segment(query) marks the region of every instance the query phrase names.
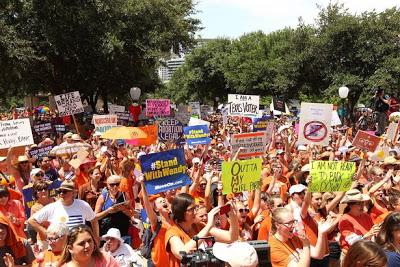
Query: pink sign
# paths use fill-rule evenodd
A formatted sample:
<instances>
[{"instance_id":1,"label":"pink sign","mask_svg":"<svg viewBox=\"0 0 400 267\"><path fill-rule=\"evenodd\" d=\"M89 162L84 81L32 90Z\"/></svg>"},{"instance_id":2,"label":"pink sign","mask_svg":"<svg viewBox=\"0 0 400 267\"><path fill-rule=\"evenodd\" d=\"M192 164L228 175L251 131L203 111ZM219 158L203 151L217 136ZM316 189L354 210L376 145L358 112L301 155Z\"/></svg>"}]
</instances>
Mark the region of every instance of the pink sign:
<instances>
[{"instance_id":1,"label":"pink sign","mask_svg":"<svg viewBox=\"0 0 400 267\"><path fill-rule=\"evenodd\" d=\"M146 115L147 117L158 116L169 116L170 114L170 100L168 99L147 99L146 102Z\"/></svg>"}]
</instances>

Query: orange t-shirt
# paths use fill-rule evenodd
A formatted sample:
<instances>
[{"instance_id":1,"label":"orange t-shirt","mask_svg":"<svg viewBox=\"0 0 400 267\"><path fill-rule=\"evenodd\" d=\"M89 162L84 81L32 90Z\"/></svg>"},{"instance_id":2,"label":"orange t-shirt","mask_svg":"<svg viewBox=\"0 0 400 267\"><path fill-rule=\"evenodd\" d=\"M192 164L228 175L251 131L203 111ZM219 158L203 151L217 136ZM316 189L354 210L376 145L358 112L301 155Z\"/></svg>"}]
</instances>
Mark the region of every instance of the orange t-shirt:
<instances>
[{"instance_id":1,"label":"orange t-shirt","mask_svg":"<svg viewBox=\"0 0 400 267\"><path fill-rule=\"evenodd\" d=\"M26 218L24 207L20 201L18 200L8 200L7 204L4 206L0 205L0 211L4 216L8 218L10 214L11 215L15 217L15 218L19 220L18 224L13 223L16 233L19 237L26 238L26 236L24 230Z\"/></svg>"},{"instance_id":2,"label":"orange t-shirt","mask_svg":"<svg viewBox=\"0 0 400 267\"><path fill-rule=\"evenodd\" d=\"M287 183L288 181L286 177L285 176L281 176L275 184L274 187L273 192L276 187L279 187L279 194L282 200L285 202L287 201L288 186ZM265 192L268 189L269 185L270 184L273 177L272 176L268 176L268 177L262 179L261 191Z\"/></svg>"},{"instance_id":3,"label":"orange t-shirt","mask_svg":"<svg viewBox=\"0 0 400 267\"><path fill-rule=\"evenodd\" d=\"M378 217L383 214L388 212L387 208L378 204L379 203L375 202L369 213L371 213L370 214L372 221L375 221L377 217Z\"/></svg>"},{"instance_id":4,"label":"orange t-shirt","mask_svg":"<svg viewBox=\"0 0 400 267\"><path fill-rule=\"evenodd\" d=\"M120 182L120 191L123 192L127 193L129 197L129 199L134 199L133 187L134 185L135 180L132 178L127 178L123 177Z\"/></svg>"},{"instance_id":5,"label":"orange t-shirt","mask_svg":"<svg viewBox=\"0 0 400 267\"><path fill-rule=\"evenodd\" d=\"M83 172L80 172L80 173L76 175L75 181L75 185L77 189L84 185L85 184L89 181L89 177L86 177Z\"/></svg>"},{"instance_id":6,"label":"orange t-shirt","mask_svg":"<svg viewBox=\"0 0 400 267\"><path fill-rule=\"evenodd\" d=\"M56 253L56 254L49 250L47 250L43 252L43 261L39 262L38 261L37 259L34 260L32 264L32 267L47 266L58 266L58 264L62 254L62 252Z\"/></svg>"},{"instance_id":7,"label":"orange t-shirt","mask_svg":"<svg viewBox=\"0 0 400 267\"><path fill-rule=\"evenodd\" d=\"M297 262L300 258L300 254L303 247L301 240L295 236L287 241L283 242L271 235L268 242L270 246L271 263L273 267L287 267L290 262L294 259L297 259Z\"/></svg>"},{"instance_id":8,"label":"orange t-shirt","mask_svg":"<svg viewBox=\"0 0 400 267\"><path fill-rule=\"evenodd\" d=\"M383 222L387 216L391 214L392 212L393 211L389 211L387 212L386 212L378 216L373 222L374 224L378 224Z\"/></svg>"},{"instance_id":9,"label":"orange t-shirt","mask_svg":"<svg viewBox=\"0 0 400 267\"><path fill-rule=\"evenodd\" d=\"M184 244L190 241L192 237L191 237L186 233L179 227L176 225L173 226L167 230L165 237L165 246L166 250L169 255L169 267L180 267L180 260L175 257L172 252L170 248L169 241L171 237L176 236L180 238ZM198 230L195 232L200 232L201 228L200 224L196 224L195 226ZM166 266L165 263L164 266Z\"/></svg>"},{"instance_id":10,"label":"orange t-shirt","mask_svg":"<svg viewBox=\"0 0 400 267\"><path fill-rule=\"evenodd\" d=\"M153 262L156 267L160 267L165 266L165 265L169 260L169 256L166 250L165 245L165 238L168 226L163 222L159 231L153 242L153 247L151 253L151 258ZM156 227L152 227L152 231L154 232Z\"/></svg>"},{"instance_id":11,"label":"orange t-shirt","mask_svg":"<svg viewBox=\"0 0 400 267\"><path fill-rule=\"evenodd\" d=\"M364 213L357 217L354 217L348 214L344 214L338 225L340 233L340 245L342 249L347 250L349 249L349 245L345 239L347 236L354 233L358 235L363 235L365 234L372 228L373 224L371 217L366 213Z\"/></svg>"},{"instance_id":12,"label":"orange t-shirt","mask_svg":"<svg viewBox=\"0 0 400 267\"><path fill-rule=\"evenodd\" d=\"M261 223L260 227L258 231L258 235L257 240L268 240L269 238L269 234L271 230L272 224L272 218L271 216L267 216Z\"/></svg>"}]
</instances>

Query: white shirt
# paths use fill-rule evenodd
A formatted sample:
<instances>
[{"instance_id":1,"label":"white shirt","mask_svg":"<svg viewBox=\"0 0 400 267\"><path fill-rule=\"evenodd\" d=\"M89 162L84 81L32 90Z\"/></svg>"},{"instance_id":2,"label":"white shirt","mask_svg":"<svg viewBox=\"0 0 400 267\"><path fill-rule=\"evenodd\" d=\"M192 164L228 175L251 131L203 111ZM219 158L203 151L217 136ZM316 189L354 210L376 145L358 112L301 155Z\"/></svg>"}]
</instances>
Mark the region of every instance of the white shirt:
<instances>
[{"instance_id":1,"label":"white shirt","mask_svg":"<svg viewBox=\"0 0 400 267\"><path fill-rule=\"evenodd\" d=\"M118 249L112 253L111 254L117 262L121 267L127 267L131 266L131 262L135 264L132 266L142 266L140 259L136 252L127 244L123 243L121 243Z\"/></svg>"},{"instance_id":2,"label":"white shirt","mask_svg":"<svg viewBox=\"0 0 400 267\"><path fill-rule=\"evenodd\" d=\"M86 221L92 221L95 217L95 213L86 201L75 199L71 206L65 206L61 203L61 199L53 203L46 205L32 216L38 223L42 223L46 221L53 223L65 223L71 228L78 225L85 224Z\"/></svg>"}]
</instances>

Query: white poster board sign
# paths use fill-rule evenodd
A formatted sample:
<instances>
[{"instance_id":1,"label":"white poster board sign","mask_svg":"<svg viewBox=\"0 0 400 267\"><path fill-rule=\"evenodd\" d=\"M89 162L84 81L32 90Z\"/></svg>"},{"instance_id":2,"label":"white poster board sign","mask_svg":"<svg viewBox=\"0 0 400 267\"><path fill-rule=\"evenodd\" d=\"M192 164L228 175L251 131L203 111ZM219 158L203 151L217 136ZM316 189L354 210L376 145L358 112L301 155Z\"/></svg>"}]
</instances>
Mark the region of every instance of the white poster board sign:
<instances>
[{"instance_id":1,"label":"white poster board sign","mask_svg":"<svg viewBox=\"0 0 400 267\"><path fill-rule=\"evenodd\" d=\"M329 138L332 116L333 104L308 103L304 102L301 105L300 119L299 126L299 133L298 144L304 144L327 145L329 144Z\"/></svg>"},{"instance_id":2,"label":"white poster board sign","mask_svg":"<svg viewBox=\"0 0 400 267\"><path fill-rule=\"evenodd\" d=\"M201 107L199 102L189 102L189 112L192 114L190 115L197 118L201 118Z\"/></svg>"},{"instance_id":3,"label":"white poster board sign","mask_svg":"<svg viewBox=\"0 0 400 267\"><path fill-rule=\"evenodd\" d=\"M335 126L341 125L342 123L339 116L337 111L335 110L332 111L332 116L331 125L332 127Z\"/></svg>"},{"instance_id":4,"label":"white poster board sign","mask_svg":"<svg viewBox=\"0 0 400 267\"><path fill-rule=\"evenodd\" d=\"M210 126L210 122L206 121L196 118L191 117L189 122L188 125L189 126L203 125L207 125Z\"/></svg>"},{"instance_id":5,"label":"white poster board sign","mask_svg":"<svg viewBox=\"0 0 400 267\"><path fill-rule=\"evenodd\" d=\"M229 115L247 116L250 117L257 117L259 113L259 96L257 95L248 95L232 94L228 94L228 102L227 106Z\"/></svg>"},{"instance_id":6,"label":"white poster board sign","mask_svg":"<svg viewBox=\"0 0 400 267\"><path fill-rule=\"evenodd\" d=\"M84 110L80 96L79 91L74 91L76 92L71 92L59 95L54 96L55 101L59 112L59 116L65 116L72 115L84 112Z\"/></svg>"},{"instance_id":7,"label":"white poster board sign","mask_svg":"<svg viewBox=\"0 0 400 267\"><path fill-rule=\"evenodd\" d=\"M256 156L263 156L266 150L267 138L266 132L262 131L257 132L245 133L232 135L231 143L232 149L233 154L236 154L240 147L244 148L240 152L238 156L240 158L248 158Z\"/></svg>"},{"instance_id":8,"label":"white poster board sign","mask_svg":"<svg viewBox=\"0 0 400 267\"><path fill-rule=\"evenodd\" d=\"M116 114L118 112L123 113L121 112L125 112L125 106L117 105L113 104L109 104L108 107L109 113L112 114Z\"/></svg>"},{"instance_id":9,"label":"white poster board sign","mask_svg":"<svg viewBox=\"0 0 400 267\"><path fill-rule=\"evenodd\" d=\"M24 119L18 119L14 120L0 121L0 149L21 146L30 145L34 143L30 122L28 117Z\"/></svg>"},{"instance_id":10,"label":"white poster board sign","mask_svg":"<svg viewBox=\"0 0 400 267\"><path fill-rule=\"evenodd\" d=\"M95 131L97 132L104 133L108 130L112 128L117 126L118 120L118 116L113 114L109 114L107 115L93 115L93 123L95 126Z\"/></svg>"}]
</instances>

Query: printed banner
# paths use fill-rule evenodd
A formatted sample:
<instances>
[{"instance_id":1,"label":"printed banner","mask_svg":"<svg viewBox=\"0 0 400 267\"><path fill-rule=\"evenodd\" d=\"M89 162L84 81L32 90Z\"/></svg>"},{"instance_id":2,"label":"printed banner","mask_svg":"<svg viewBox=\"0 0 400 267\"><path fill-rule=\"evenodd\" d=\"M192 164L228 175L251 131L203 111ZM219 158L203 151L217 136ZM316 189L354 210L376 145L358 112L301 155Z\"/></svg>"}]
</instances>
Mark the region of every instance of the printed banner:
<instances>
[{"instance_id":1,"label":"printed banner","mask_svg":"<svg viewBox=\"0 0 400 267\"><path fill-rule=\"evenodd\" d=\"M259 131L265 131L272 130L274 127L274 122L265 118L253 118L253 130L254 132Z\"/></svg>"},{"instance_id":2,"label":"printed banner","mask_svg":"<svg viewBox=\"0 0 400 267\"><path fill-rule=\"evenodd\" d=\"M13 147L20 146L30 145L34 143L30 122L28 117L24 119L20 119L4 121L0 121L0 149Z\"/></svg>"},{"instance_id":3,"label":"printed banner","mask_svg":"<svg viewBox=\"0 0 400 267\"><path fill-rule=\"evenodd\" d=\"M199 102L189 102L189 110L191 117L192 117L200 119L201 117L201 107Z\"/></svg>"},{"instance_id":4,"label":"printed banner","mask_svg":"<svg viewBox=\"0 0 400 267\"><path fill-rule=\"evenodd\" d=\"M332 114L333 104L307 103L303 102L301 105L300 120L299 127L298 144L306 144L325 145L329 145L329 136L332 118Z\"/></svg>"},{"instance_id":5,"label":"printed banner","mask_svg":"<svg viewBox=\"0 0 400 267\"><path fill-rule=\"evenodd\" d=\"M147 99L146 102L146 115L147 117L158 116L169 116L170 114L170 100L168 99Z\"/></svg>"},{"instance_id":6,"label":"printed banner","mask_svg":"<svg viewBox=\"0 0 400 267\"><path fill-rule=\"evenodd\" d=\"M54 125L54 130L55 128L56 133L65 133L66 131L66 126L62 124L56 124L58 125Z\"/></svg>"},{"instance_id":7,"label":"printed banner","mask_svg":"<svg viewBox=\"0 0 400 267\"><path fill-rule=\"evenodd\" d=\"M40 158L48 155L51 150L52 150L53 146L54 145L47 145L49 146L37 147L33 148L29 150L29 154L31 158L32 157Z\"/></svg>"},{"instance_id":8,"label":"printed banner","mask_svg":"<svg viewBox=\"0 0 400 267\"><path fill-rule=\"evenodd\" d=\"M259 113L259 96L257 95L246 95L232 94L228 94L228 102L227 106L229 115L237 115L242 116L257 117Z\"/></svg>"},{"instance_id":9,"label":"printed banner","mask_svg":"<svg viewBox=\"0 0 400 267\"><path fill-rule=\"evenodd\" d=\"M225 160L222 164L222 174L223 194L235 193L257 189L260 187L260 179L262 167L262 159L258 158L255 159L225 162Z\"/></svg>"},{"instance_id":10,"label":"printed banner","mask_svg":"<svg viewBox=\"0 0 400 267\"><path fill-rule=\"evenodd\" d=\"M125 106L117 105L113 104L109 104L108 107L109 113L112 114L116 114L118 112L125 112Z\"/></svg>"},{"instance_id":11,"label":"printed banner","mask_svg":"<svg viewBox=\"0 0 400 267\"><path fill-rule=\"evenodd\" d=\"M285 103L282 99L275 97L273 97L273 110L279 111L283 113L287 112L286 111L286 107Z\"/></svg>"},{"instance_id":12,"label":"printed banner","mask_svg":"<svg viewBox=\"0 0 400 267\"><path fill-rule=\"evenodd\" d=\"M24 200L25 206L25 212L28 219L30 216L31 211L31 207L35 204L36 201L34 199L32 186L29 187L25 188L24 188L22 192ZM49 193L50 197L57 197L56 188L57 190L60 186L62 182L62 181L58 179L54 181L49 185Z\"/></svg>"},{"instance_id":13,"label":"printed banner","mask_svg":"<svg viewBox=\"0 0 400 267\"><path fill-rule=\"evenodd\" d=\"M267 137L266 132L262 131L258 132L251 133L233 134L231 137L232 154L236 154L240 147L243 148L239 154L239 158L247 158L256 156L260 156L264 155L266 148L267 141Z\"/></svg>"},{"instance_id":14,"label":"printed banner","mask_svg":"<svg viewBox=\"0 0 400 267\"><path fill-rule=\"evenodd\" d=\"M34 131L37 135L41 135L52 132L53 128L52 129L52 124L49 122L45 123L43 123L37 124L33 126L34 130Z\"/></svg>"},{"instance_id":15,"label":"printed banner","mask_svg":"<svg viewBox=\"0 0 400 267\"><path fill-rule=\"evenodd\" d=\"M117 126L117 115L113 115L110 114L106 115L93 115L93 123L95 126L95 131L100 133L104 133L108 130L112 128Z\"/></svg>"},{"instance_id":16,"label":"printed banner","mask_svg":"<svg viewBox=\"0 0 400 267\"><path fill-rule=\"evenodd\" d=\"M78 91L74 91L76 92L71 92L64 94L54 96L54 97L60 117L65 116L72 115L85 112L81 101L80 95Z\"/></svg>"},{"instance_id":17,"label":"printed banner","mask_svg":"<svg viewBox=\"0 0 400 267\"><path fill-rule=\"evenodd\" d=\"M184 127L184 133L187 144L192 146L202 144L209 144L211 141L208 125L199 125L197 126L190 126Z\"/></svg>"},{"instance_id":18,"label":"printed banner","mask_svg":"<svg viewBox=\"0 0 400 267\"><path fill-rule=\"evenodd\" d=\"M165 119L159 124L158 129L158 136L160 141L165 142L169 142L173 143L180 144L184 142L183 137L183 126L181 122L175 119Z\"/></svg>"},{"instance_id":19,"label":"printed banner","mask_svg":"<svg viewBox=\"0 0 400 267\"><path fill-rule=\"evenodd\" d=\"M310 176L312 177L312 181L309 185L309 190L312 192L343 192L348 191L351 187L356 168L355 162L331 161L312 161L311 164Z\"/></svg>"},{"instance_id":20,"label":"printed banner","mask_svg":"<svg viewBox=\"0 0 400 267\"><path fill-rule=\"evenodd\" d=\"M148 194L151 195L177 188L191 184L191 179L186 173L186 163L183 149L176 149L168 151L143 155L140 159L142 171L144 175L144 181Z\"/></svg>"},{"instance_id":21,"label":"printed banner","mask_svg":"<svg viewBox=\"0 0 400 267\"><path fill-rule=\"evenodd\" d=\"M352 145L358 148L368 150L366 151L374 152L380 141L380 137L370 134L364 131L361 131L359 130L356 135L353 141Z\"/></svg>"},{"instance_id":22,"label":"printed banner","mask_svg":"<svg viewBox=\"0 0 400 267\"><path fill-rule=\"evenodd\" d=\"M126 112L116 112L115 114L117 117L117 125L124 125L128 124L129 121L133 121L131 115L128 111L124 111Z\"/></svg>"}]
</instances>

